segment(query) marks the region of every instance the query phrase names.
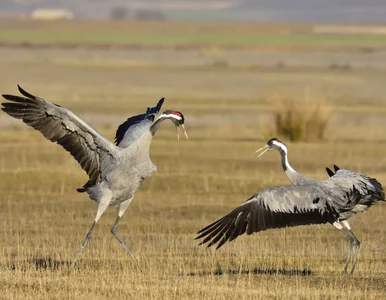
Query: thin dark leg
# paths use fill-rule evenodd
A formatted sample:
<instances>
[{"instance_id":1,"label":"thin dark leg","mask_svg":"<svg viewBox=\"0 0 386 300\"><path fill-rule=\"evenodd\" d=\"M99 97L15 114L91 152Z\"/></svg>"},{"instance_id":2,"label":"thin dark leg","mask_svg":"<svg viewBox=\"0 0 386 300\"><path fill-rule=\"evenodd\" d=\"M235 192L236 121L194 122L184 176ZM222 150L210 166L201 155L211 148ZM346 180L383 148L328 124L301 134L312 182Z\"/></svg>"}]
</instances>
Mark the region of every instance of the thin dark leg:
<instances>
[{"instance_id":1,"label":"thin dark leg","mask_svg":"<svg viewBox=\"0 0 386 300\"><path fill-rule=\"evenodd\" d=\"M347 258L346 261L343 274L347 274L348 265L350 261L351 255L352 257L352 252L355 242L354 238L348 233L343 229L341 229L341 232L343 232L345 236L349 239L350 243L350 245Z\"/></svg>"},{"instance_id":2,"label":"thin dark leg","mask_svg":"<svg viewBox=\"0 0 386 300\"><path fill-rule=\"evenodd\" d=\"M91 237L92 232L97 222L95 221L94 221L89 231L86 236L85 240L84 240L80 249L77 253L73 262L71 263L70 268L71 269L73 268L75 263L79 257L86 245L88 241Z\"/></svg>"},{"instance_id":3,"label":"thin dark leg","mask_svg":"<svg viewBox=\"0 0 386 300\"><path fill-rule=\"evenodd\" d=\"M343 273L346 274L347 272L348 265L350 261L352 254L353 247L355 243L355 239L345 230L351 231L351 230L347 221L346 220L344 221L335 221L332 225L342 232L349 240L350 241L350 245L347 258L346 261Z\"/></svg>"},{"instance_id":4,"label":"thin dark leg","mask_svg":"<svg viewBox=\"0 0 386 300\"><path fill-rule=\"evenodd\" d=\"M357 260L357 258L359 254L360 246L360 242L353 232L354 231L350 230L349 231L351 235L354 240L355 246L356 244L356 251L355 253L351 271L350 274L351 275L353 274L356 266Z\"/></svg>"},{"instance_id":5,"label":"thin dark leg","mask_svg":"<svg viewBox=\"0 0 386 300\"><path fill-rule=\"evenodd\" d=\"M116 228L119 222L120 218L120 216L118 216L112 228L111 227L111 232L114 236L120 243L129 255L134 259L136 259L134 255L131 252L128 247L123 241L116 233Z\"/></svg>"}]
</instances>

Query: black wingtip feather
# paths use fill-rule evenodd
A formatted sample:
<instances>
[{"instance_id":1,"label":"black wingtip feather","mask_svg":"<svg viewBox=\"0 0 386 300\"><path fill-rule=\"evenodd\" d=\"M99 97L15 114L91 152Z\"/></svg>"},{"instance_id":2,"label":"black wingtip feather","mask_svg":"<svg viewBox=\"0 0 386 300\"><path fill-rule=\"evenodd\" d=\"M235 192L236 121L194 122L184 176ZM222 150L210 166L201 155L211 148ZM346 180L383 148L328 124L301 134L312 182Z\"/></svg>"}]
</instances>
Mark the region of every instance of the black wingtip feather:
<instances>
[{"instance_id":1,"label":"black wingtip feather","mask_svg":"<svg viewBox=\"0 0 386 300\"><path fill-rule=\"evenodd\" d=\"M151 108L148 107L145 113L139 115L133 116L129 118L123 123L119 126L116 132L115 141L116 145L118 145L122 140L127 130L132 126L138 123L139 123L145 119L147 118L151 119L148 116L152 114L157 114L160 110L164 101L165 98L161 98L158 102L157 105Z\"/></svg>"},{"instance_id":2,"label":"black wingtip feather","mask_svg":"<svg viewBox=\"0 0 386 300\"><path fill-rule=\"evenodd\" d=\"M382 186L380 182L379 182L374 178L370 178L370 182L374 187L376 191L377 197L378 195L379 200L386 201L385 198L385 194Z\"/></svg>"},{"instance_id":3,"label":"black wingtip feather","mask_svg":"<svg viewBox=\"0 0 386 300\"><path fill-rule=\"evenodd\" d=\"M205 227L199 231L198 230L197 234L201 234L202 233L208 229L219 223L225 219L227 217L225 216L221 218Z\"/></svg>"},{"instance_id":4,"label":"black wingtip feather","mask_svg":"<svg viewBox=\"0 0 386 300\"><path fill-rule=\"evenodd\" d=\"M4 99L12 101L14 97L17 97L9 94L2 94L2 96Z\"/></svg>"},{"instance_id":5,"label":"black wingtip feather","mask_svg":"<svg viewBox=\"0 0 386 300\"><path fill-rule=\"evenodd\" d=\"M164 102L165 98L163 96L159 101L157 105L157 110L159 111L161 108Z\"/></svg>"},{"instance_id":6,"label":"black wingtip feather","mask_svg":"<svg viewBox=\"0 0 386 300\"><path fill-rule=\"evenodd\" d=\"M340 168L336 165L334 165L334 169L336 173L339 169L340 171Z\"/></svg>"},{"instance_id":7,"label":"black wingtip feather","mask_svg":"<svg viewBox=\"0 0 386 300\"><path fill-rule=\"evenodd\" d=\"M26 91L18 84L17 86L20 93L24 96L28 98L35 99L37 98L35 96L31 94Z\"/></svg>"},{"instance_id":8,"label":"black wingtip feather","mask_svg":"<svg viewBox=\"0 0 386 300\"><path fill-rule=\"evenodd\" d=\"M333 171L327 167L326 166L326 171L329 176L331 177L335 175Z\"/></svg>"}]
</instances>

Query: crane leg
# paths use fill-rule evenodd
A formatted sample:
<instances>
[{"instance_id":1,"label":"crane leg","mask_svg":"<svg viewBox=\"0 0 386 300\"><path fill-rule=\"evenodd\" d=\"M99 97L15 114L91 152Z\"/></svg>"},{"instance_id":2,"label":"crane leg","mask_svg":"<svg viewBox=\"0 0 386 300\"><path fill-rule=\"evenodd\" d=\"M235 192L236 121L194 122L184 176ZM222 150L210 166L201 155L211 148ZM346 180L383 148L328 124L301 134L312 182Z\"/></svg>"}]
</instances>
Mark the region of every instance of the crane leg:
<instances>
[{"instance_id":1,"label":"crane leg","mask_svg":"<svg viewBox=\"0 0 386 300\"><path fill-rule=\"evenodd\" d=\"M101 201L98 205L98 209L97 214L93 223L82 244L73 261L70 266L70 269L72 269L81 254L87 243L91 237L91 235L94 229L96 224L99 220L102 215L107 208L110 202L110 200L108 201Z\"/></svg>"},{"instance_id":2,"label":"crane leg","mask_svg":"<svg viewBox=\"0 0 386 300\"><path fill-rule=\"evenodd\" d=\"M339 230L349 239L350 243L350 245L346 261L343 273L346 274L347 272L349 262L352 255L352 251L355 243L355 239L347 232L346 231L342 225L342 223L338 221L336 222L334 222L333 225Z\"/></svg>"},{"instance_id":3,"label":"crane leg","mask_svg":"<svg viewBox=\"0 0 386 300\"><path fill-rule=\"evenodd\" d=\"M356 250L354 256L352 267L350 274L351 275L353 274L356 266L357 260L359 254L360 248L360 242L358 238L357 238L352 230L350 225L347 220L343 221L342 222L342 223L349 233L351 237L354 241L354 245L356 246Z\"/></svg>"},{"instance_id":4,"label":"crane leg","mask_svg":"<svg viewBox=\"0 0 386 300\"><path fill-rule=\"evenodd\" d=\"M130 256L134 259L136 259L135 257L129 249L128 247L118 235L117 236L116 229L117 227L120 220L120 219L129 206L133 198L129 198L131 199L125 201L120 204L120 208L119 211L118 216L112 228L111 227L111 232L113 235L119 242Z\"/></svg>"}]
</instances>

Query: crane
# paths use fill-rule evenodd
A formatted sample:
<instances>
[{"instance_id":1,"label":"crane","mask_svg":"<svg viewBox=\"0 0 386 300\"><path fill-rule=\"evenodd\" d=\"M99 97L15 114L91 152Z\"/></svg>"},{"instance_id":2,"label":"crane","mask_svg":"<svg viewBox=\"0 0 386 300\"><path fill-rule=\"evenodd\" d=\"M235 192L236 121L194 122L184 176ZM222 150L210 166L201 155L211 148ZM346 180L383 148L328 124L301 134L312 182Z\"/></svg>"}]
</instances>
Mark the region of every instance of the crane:
<instances>
[{"instance_id":1,"label":"crane","mask_svg":"<svg viewBox=\"0 0 386 300\"><path fill-rule=\"evenodd\" d=\"M347 219L359 212L363 211L379 200L385 200L385 196L381 185L377 180L366 175L342 169L336 168L336 173L327 180L317 180L303 176L295 171L288 162L287 147L277 139L271 139L268 144L256 152L263 151L260 156L269 150L278 150L281 155L283 169L293 185L289 186L277 186L266 189L255 194L227 215L199 231L196 239L204 238L200 244L209 243L208 248L218 242L217 249L221 247L225 242L230 241L245 233L250 234L269 229L306 225L330 223L343 232L350 241L350 246L344 272L347 273L348 263L351 256L354 242L358 247L350 274L354 273L359 247L359 241L353 233Z\"/></svg>"},{"instance_id":2,"label":"crane","mask_svg":"<svg viewBox=\"0 0 386 300\"><path fill-rule=\"evenodd\" d=\"M347 273L347 269L351 258L354 247L356 247L351 273L355 272L354 271L360 247L360 242L352 230L351 226L348 221L348 219L358 213L367 210L378 199L374 199L375 201L370 201L364 196L350 211L345 213L341 218L332 224L345 235L349 240L350 244L345 266L344 273ZM280 153L282 166L283 170L293 185L310 184L317 183L320 181L305 176L299 173L292 168L288 161L288 149L285 143L276 138L273 138L268 141L266 145L256 151L256 153L260 153L258 157L271 150L276 150ZM330 169L326 167L327 174L331 177L336 174ZM346 170L348 176L353 176L355 173ZM337 172L341 169L338 166L334 165L335 172ZM343 181L342 184L347 184L351 186L350 180L346 181Z\"/></svg>"},{"instance_id":3,"label":"crane","mask_svg":"<svg viewBox=\"0 0 386 300\"><path fill-rule=\"evenodd\" d=\"M134 196L144 179L150 176L157 169L150 159L149 148L153 137L162 122L170 119L177 129L179 139L179 126L183 128L186 138L188 138L184 125L184 117L182 113L177 111L167 110L157 117L165 98L160 99L156 106L147 109L145 113L128 118L124 123L119 126L116 132L115 145L99 133L89 125L69 110L27 92L18 85L19 90L23 97L5 94L3 96L8 102L2 102L2 111L15 118L20 119L26 124L41 132L47 139L60 145L73 156L88 175L90 179L77 191L81 193L86 192L91 200L97 202L98 207L95 219L73 261L69 267L72 268L82 252L91 236L95 226L102 215L109 206L119 206L118 216L110 231L131 257L135 258L129 248L117 234L116 229L120 220L132 201Z\"/></svg>"}]
</instances>

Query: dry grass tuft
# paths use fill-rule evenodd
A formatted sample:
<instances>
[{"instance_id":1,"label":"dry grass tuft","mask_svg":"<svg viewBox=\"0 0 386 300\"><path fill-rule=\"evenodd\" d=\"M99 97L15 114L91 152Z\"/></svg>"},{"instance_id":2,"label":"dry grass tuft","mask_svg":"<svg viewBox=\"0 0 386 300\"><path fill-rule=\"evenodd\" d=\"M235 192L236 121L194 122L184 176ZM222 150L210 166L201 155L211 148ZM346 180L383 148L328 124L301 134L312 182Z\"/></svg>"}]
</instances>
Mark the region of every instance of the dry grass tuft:
<instances>
[{"instance_id":1,"label":"dry grass tuft","mask_svg":"<svg viewBox=\"0 0 386 300\"><path fill-rule=\"evenodd\" d=\"M293 142L302 141L320 141L325 138L325 134L333 109L332 103L326 96L321 93L314 93L309 90L306 90L301 93L288 92L274 93L268 100L274 108L274 118L273 123L275 125L270 128L263 127L263 136L268 137L277 136L282 137Z\"/></svg>"}]
</instances>

